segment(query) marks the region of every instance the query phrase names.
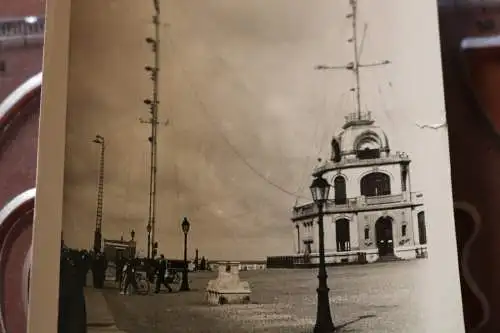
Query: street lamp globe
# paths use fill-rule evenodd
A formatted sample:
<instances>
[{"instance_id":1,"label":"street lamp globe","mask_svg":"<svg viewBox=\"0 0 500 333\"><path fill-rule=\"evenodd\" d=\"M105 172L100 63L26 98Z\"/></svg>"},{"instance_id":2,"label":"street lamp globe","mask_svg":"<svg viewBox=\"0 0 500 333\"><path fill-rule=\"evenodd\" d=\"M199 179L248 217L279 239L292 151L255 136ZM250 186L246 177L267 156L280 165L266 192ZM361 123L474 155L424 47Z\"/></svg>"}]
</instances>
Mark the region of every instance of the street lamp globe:
<instances>
[{"instance_id":1,"label":"street lamp globe","mask_svg":"<svg viewBox=\"0 0 500 333\"><path fill-rule=\"evenodd\" d=\"M323 203L328 199L329 195L330 187L331 187L327 180L322 177L323 176L319 176L315 178L310 186L310 188L312 196L314 202L318 204Z\"/></svg>"},{"instance_id":2,"label":"street lamp globe","mask_svg":"<svg viewBox=\"0 0 500 333\"><path fill-rule=\"evenodd\" d=\"M186 234L189 232L190 227L190 223L186 217L184 217L181 225L183 233Z\"/></svg>"}]
</instances>

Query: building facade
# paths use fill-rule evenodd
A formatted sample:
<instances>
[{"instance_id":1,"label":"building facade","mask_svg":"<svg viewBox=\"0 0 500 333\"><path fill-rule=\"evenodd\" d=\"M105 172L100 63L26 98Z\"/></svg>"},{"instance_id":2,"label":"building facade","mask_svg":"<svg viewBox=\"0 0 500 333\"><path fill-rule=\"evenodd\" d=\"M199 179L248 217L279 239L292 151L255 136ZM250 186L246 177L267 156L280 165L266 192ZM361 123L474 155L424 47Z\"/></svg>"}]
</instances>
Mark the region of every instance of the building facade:
<instances>
[{"instance_id":1,"label":"building facade","mask_svg":"<svg viewBox=\"0 0 500 333\"><path fill-rule=\"evenodd\" d=\"M331 158L320 163L313 172L314 176L322 175L332 186L329 197L324 209L325 250L327 263L374 262L378 260L407 259L425 256L427 240L425 216L422 193L412 191L410 157L404 152L391 152L389 139L383 130L377 126L369 113L361 114L355 113L347 116L342 131L331 140ZM318 240L317 207L313 202L294 207L292 220L294 224L296 257L304 257L303 264L318 262Z\"/></svg>"}]
</instances>

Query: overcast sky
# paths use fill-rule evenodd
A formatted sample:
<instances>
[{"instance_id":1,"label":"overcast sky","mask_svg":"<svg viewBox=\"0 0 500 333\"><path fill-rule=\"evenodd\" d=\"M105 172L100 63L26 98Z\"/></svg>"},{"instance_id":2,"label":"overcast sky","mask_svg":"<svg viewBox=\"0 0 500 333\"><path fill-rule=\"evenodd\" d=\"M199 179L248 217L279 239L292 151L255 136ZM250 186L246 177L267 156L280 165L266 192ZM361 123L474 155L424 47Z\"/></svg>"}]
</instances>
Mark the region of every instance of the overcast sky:
<instances>
[{"instance_id":1,"label":"overcast sky","mask_svg":"<svg viewBox=\"0 0 500 333\"><path fill-rule=\"evenodd\" d=\"M182 253L181 218L187 215L191 221L190 254L197 248L210 259L262 259L269 255L284 255L293 253L293 228L290 220L291 210L298 196L309 198L310 171L318 157L328 158L330 152L329 141L343 123L343 116L353 111L352 74L347 72L317 72L312 67L322 63L342 65L351 60L352 50L346 41L351 35L347 0L206 0L200 1L162 0L160 74L160 120L171 122L158 128L158 184L157 237L162 253L169 257L180 257ZM73 0L72 12L65 190L64 237L70 246L90 248L94 230L99 147L91 142L96 133L104 135L107 145L106 153L103 230L105 238L128 238L130 230L135 229L139 248L145 249L149 176L149 127L138 122L149 115L142 99L150 97L151 83L143 67L152 64L153 56L144 39L154 31L149 19L153 11L148 1L118 0ZM367 24L362 53L363 62L391 60L392 64L384 68L372 69L362 75L363 106L372 111L377 123L387 131L393 151L406 151L413 159L412 181L414 190L422 190L428 199L431 192L448 194L448 182L425 179L425 174L448 175L447 138L444 132L418 128L414 122L434 124L444 121L438 39L435 23L422 24L422 17L435 17L435 2L428 1L376 0L360 2L360 36ZM428 207L428 220L439 219L437 214L446 214L446 208Z\"/></svg>"}]
</instances>

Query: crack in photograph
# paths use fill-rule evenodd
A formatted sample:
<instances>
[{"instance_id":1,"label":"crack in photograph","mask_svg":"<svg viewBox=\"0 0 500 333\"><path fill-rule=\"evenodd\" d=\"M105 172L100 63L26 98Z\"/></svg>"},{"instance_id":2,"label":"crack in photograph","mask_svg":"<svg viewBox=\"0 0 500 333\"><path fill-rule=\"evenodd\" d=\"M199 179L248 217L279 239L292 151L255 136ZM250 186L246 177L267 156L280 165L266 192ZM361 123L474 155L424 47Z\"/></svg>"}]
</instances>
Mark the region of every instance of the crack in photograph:
<instances>
[{"instance_id":1,"label":"crack in photograph","mask_svg":"<svg viewBox=\"0 0 500 333\"><path fill-rule=\"evenodd\" d=\"M73 0L71 12L59 320L59 332L196 333L281 332L386 332L409 333L464 332L454 229L447 130L445 117L436 4L431 1L369 0L215 0L191 1Z\"/></svg>"}]
</instances>

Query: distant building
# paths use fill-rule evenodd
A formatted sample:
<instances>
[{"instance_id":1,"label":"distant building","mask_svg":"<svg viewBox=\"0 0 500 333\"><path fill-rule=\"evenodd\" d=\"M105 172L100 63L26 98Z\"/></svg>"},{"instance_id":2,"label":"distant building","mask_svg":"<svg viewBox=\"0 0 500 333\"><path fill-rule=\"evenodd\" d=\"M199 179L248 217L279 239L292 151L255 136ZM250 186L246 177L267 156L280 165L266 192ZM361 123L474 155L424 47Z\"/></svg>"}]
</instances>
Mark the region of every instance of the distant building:
<instances>
[{"instance_id":1,"label":"distant building","mask_svg":"<svg viewBox=\"0 0 500 333\"><path fill-rule=\"evenodd\" d=\"M120 253L123 258L130 258L135 257L136 251L136 242L133 240L126 241L122 240L118 240L104 239L103 242L104 243L103 250L105 256L108 261L114 261Z\"/></svg>"},{"instance_id":2,"label":"distant building","mask_svg":"<svg viewBox=\"0 0 500 333\"><path fill-rule=\"evenodd\" d=\"M378 260L409 259L426 255L427 241L425 216L422 193L412 191L410 166L411 161L408 155L402 152L392 153L387 135L381 128L375 125L370 113L359 114L355 113L348 116L339 134L333 137L331 144L331 159L324 162L313 171L313 175L323 175L332 185L329 198L324 209L325 247L327 263L334 264L360 262L373 262ZM294 207L292 219L294 228L295 255L291 256L268 258L268 267L289 267L306 264L316 264L318 260L318 239L317 208L313 202Z\"/></svg>"}]
</instances>

